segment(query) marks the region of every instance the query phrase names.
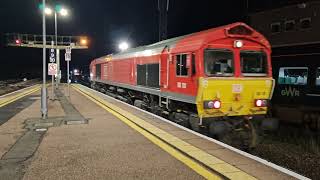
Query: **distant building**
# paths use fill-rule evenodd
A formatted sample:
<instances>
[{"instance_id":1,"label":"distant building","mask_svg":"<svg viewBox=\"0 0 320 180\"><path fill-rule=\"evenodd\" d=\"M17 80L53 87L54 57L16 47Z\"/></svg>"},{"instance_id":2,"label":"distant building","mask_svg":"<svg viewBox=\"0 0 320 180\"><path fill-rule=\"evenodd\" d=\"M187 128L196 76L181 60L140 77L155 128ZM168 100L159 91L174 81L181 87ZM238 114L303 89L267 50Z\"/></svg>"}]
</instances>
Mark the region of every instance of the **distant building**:
<instances>
[{"instance_id":1,"label":"distant building","mask_svg":"<svg viewBox=\"0 0 320 180\"><path fill-rule=\"evenodd\" d=\"M280 8L254 13L250 15L251 26L252 26L267 37L271 43L272 47L290 46L294 46L298 45L320 43L320 0L311 2L288 6Z\"/></svg>"},{"instance_id":2,"label":"distant building","mask_svg":"<svg viewBox=\"0 0 320 180\"><path fill-rule=\"evenodd\" d=\"M273 78L276 80L276 84L272 100L272 111L273 115L283 121L300 124L311 129L320 131L320 41L320 1L314 1L306 3L299 4L250 14L251 26L266 36L270 42L272 47L272 64Z\"/></svg>"}]
</instances>

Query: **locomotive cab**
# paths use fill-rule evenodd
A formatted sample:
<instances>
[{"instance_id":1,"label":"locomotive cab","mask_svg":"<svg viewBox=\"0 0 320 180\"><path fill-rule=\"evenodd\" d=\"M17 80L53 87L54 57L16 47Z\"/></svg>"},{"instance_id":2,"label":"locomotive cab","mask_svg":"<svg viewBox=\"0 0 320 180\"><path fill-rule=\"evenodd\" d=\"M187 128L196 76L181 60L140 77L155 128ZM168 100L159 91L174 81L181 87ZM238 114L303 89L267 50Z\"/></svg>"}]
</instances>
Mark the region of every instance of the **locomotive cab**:
<instances>
[{"instance_id":1,"label":"locomotive cab","mask_svg":"<svg viewBox=\"0 0 320 180\"><path fill-rule=\"evenodd\" d=\"M268 102L271 99L274 82L271 73L270 53L262 49L250 47L250 42L243 40L241 40L243 44L248 44L249 48L245 45L240 48L208 48L204 49L203 58L203 75L199 80L199 86L197 98L197 107L199 116L203 118L210 117L233 116L248 116L266 114ZM260 47L257 43L255 47Z\"/></svg>"},{"instance_id":2,"label":"locomotive cab","mask_svg":"<svg viewBox=\"0 0 320 180\"><path fill-rule=\"evenodd\" d=\"M226 34L233 38L226 38L220 39L210 42L199 51L200 55L199 67L200 71L199 83L196 101L197 110L199 118L199 125L190 122L194 129L199 130L201 126L209 129L210 134L224 138L226 134L230 135L232 130L244 130L250 137L248 142L244 142L250 147L254 147L256 142L255 126L251 121L256 117L262 117L267 114L268 104L272 96L274 86L274 82L272 75L270 53L271 53L270 46L266 41L259 39L249 27L241 25L230 30L226 29ZM236 32L229 34L232 30Z\"/></svg>"}]
</instances>

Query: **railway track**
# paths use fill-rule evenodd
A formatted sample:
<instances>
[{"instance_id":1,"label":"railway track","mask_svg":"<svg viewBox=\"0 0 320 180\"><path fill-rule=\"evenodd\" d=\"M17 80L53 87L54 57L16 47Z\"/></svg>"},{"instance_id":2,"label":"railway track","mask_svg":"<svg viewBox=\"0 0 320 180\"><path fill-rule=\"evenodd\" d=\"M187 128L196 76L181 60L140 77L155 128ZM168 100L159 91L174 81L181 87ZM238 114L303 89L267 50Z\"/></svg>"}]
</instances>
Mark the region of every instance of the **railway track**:
<instances>
[{"instance_id":1,"label":"railway track","mask_svg":"<svg viewBox=\"0 0 320 180\"><path fill-rule=\"evenodd\" d=\"M41 81L38 79L33 79L24 81L18 80L12 80L0 81L0 96L3 95L16 91L20 89L21 89L32 86L39 83Z\"/></svg>"}]
</instances>

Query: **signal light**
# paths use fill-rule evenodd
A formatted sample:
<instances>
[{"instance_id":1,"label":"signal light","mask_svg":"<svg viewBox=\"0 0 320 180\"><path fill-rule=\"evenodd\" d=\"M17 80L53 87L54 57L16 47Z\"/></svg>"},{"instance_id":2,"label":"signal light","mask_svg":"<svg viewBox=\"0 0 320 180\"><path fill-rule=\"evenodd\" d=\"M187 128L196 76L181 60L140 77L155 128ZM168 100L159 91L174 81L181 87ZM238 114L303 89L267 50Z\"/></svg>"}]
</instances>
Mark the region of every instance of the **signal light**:
<instances>
[{"instance_id":1,"label":"signal light","mask_svg":"<svg viewBox=\"0 0 320 180\"><path fill-rule=\"evenodd\" d=\"M16 39L15 42L17 44L21 44L21 43L20 39Z\"/></svg>"},{"instance_id":2,"label":"signal light","mask_svg":"<svg viewBox=\"0 0 320 180\"><path fill-rule=\"evenodd\" d=\"M255 106L258 107L266 107L267 105L267 100L262 99L259 99L255 100Z\"/></svg>"}]
</instances>

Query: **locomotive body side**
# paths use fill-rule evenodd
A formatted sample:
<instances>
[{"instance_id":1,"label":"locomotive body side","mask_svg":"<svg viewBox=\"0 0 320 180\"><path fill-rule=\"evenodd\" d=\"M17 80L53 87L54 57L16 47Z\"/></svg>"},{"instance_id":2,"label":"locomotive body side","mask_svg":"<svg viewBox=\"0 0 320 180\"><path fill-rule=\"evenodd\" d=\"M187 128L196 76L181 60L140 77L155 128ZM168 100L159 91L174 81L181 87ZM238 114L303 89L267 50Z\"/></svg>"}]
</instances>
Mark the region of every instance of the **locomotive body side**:
<instances>
[{"instance_id":1,"label":"locomotive body side","mask_svg":"<svg viewBox=\"0 0 320 180\"><path fill-rule=\"evenodd\" d=\"M132 104L160 115L165 116L181 125L188 126L197 131L209 131L213 136L224 137L236 129L240 130L250 135L250 142L243 143L251 147L255 146L256 137L253 125L251 121L252 117L266 114L268 101L272 98L274 83L272 76L271 61L270 57L271 51L269 43L262 35L243 23L235 23L233 24L163 41L152 45L136 48L119 54L105 56L91 62L90 68L92 87Z\"/></svg>"}]
</instances>

